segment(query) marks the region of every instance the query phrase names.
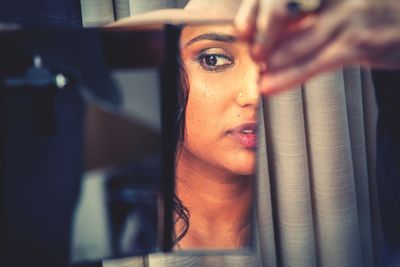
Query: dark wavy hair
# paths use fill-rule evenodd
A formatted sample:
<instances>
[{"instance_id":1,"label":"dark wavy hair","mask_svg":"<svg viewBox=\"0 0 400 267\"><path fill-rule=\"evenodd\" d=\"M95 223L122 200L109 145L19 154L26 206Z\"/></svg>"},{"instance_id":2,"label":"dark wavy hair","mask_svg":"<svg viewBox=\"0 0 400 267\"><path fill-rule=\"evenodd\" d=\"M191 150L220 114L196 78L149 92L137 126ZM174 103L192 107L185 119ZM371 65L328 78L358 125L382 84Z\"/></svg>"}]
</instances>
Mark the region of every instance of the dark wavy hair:
<instances>
[{"instance_id":1,"label":"dark wavy hair","mask_svg":"<svg viewBox=\"0 0 400 267\"><path fill-rule=\"evenodd\" d=\"M186 128L185 125L186 112L186 108L188 100L189 92L189 84L187 75L182 59L178 56L179 70L179 79L180 81L178 91L178 112L177 116L179 136L178 138L178 142L175 153L175 166L176 166L180 156L180 146L184 140ZM177 233L175 228L174 231L174 235L173 246L176 246L179 242L186 234L189 228L189 210L184 206L182 202L175 193L173 201L174 205L174 221L174 225L181 222L183 226Z\"/></svg>"}]
</instances>

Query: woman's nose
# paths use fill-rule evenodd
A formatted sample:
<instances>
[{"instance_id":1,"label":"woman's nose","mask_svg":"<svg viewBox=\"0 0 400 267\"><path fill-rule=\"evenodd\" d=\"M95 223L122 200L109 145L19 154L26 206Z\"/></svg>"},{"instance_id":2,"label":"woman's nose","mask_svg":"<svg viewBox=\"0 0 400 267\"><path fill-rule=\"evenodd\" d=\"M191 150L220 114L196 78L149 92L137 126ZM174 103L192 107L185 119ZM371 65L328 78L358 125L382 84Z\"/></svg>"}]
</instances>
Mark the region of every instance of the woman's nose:
<instances>
[{"instance_id":1,"label":"woman's nose","mask_svg":"<svg viewBox=\"0 0 400 267\"><path fill-rule=\"evenodd\" d=\"M247 68L245 73L242 78L239 78L240 83L236 98L237 104L242 107L251 106L258 107L260 99L260 94L257 81L258 77L259 70L257 65L253 64L254 66Z\"/></svg>"}]
</instances>

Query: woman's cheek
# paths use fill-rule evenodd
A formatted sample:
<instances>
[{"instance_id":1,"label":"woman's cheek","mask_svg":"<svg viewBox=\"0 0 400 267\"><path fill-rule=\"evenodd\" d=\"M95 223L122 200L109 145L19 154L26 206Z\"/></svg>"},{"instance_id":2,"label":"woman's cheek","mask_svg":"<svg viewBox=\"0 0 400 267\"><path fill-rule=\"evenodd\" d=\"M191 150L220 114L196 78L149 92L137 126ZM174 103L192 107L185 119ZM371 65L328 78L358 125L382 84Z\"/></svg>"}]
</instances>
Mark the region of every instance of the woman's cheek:
<instances>
[{"instance_id":1,"label":"woman's cheek","mask_svg":"<svg viewBox=\"0 0 400 267\"><path fill-rule=\"evenodd\" d=\"M189 97L188 102L188 110L187 112L196 114L198 116L206 116L210 115L217 116L221 114L214 113L218 106L220 101L219 92L221 92L220 88L216 88L215 86L211 86L209 83L202 79L197 82L195 81L191 84Z\"/></svg>"}]
</instances>

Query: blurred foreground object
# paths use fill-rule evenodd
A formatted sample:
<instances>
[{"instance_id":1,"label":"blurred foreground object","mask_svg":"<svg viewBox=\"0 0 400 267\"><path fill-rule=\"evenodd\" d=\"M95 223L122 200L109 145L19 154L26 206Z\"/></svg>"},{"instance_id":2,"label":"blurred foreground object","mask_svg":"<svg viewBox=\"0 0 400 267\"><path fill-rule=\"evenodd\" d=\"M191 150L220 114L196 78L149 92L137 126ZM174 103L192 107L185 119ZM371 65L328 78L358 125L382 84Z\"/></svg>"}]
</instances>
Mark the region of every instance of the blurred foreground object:
<instances>
[{"instance_id":1,"label":"blurred foreground object","mask_svg":"<svg viewBox=\"0 0 400 267\"><path fill-rule=\"evenodd\" d=\"M311 13L306 12L299 16L293 16L285 0L270 1L258 0L244 0L235 20L236 27L241 38L249 42L251 46L250 50L254 60L265 63L266 67L261 71L259 84L261 92L265 94L271 94L293 88L318 74L327 72L349 64L359 64L370 67L383 68L400 68L400 2L396 0L372 1L342 0L324 0L316 11Z\"/></svg>"}]
</instances>

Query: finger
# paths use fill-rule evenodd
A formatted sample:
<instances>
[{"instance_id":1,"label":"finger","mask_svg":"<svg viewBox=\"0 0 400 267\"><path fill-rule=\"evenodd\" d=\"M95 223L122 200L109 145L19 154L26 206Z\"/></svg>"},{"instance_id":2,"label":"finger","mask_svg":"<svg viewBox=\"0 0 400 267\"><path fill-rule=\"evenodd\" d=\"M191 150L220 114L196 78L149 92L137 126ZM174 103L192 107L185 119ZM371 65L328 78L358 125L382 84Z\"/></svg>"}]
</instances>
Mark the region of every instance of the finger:
<instances>
[{"instance_id":1,"label":"finger","mask_svg":"<svg viewBox=\"0 0 400 267\"><path fill-rule=\"evenodd\" d=\"M237 14L234 21L234 25L237 32L238 37L243 40L246 41L252 42L252 36L254 32L255 28L255 19L257 14L258 6L258 0L244 0L241 5Z\"/></svg>"},{"instance_id":2,"label":"finger","mask_svg":"<svg viewBox=\"0 0 400 267\"><path fill-rule=\"evenodd\" d=\"M302 1L302 7L296 15L290 8L291 1L285 0L265 0L260 2L259 13L257 16L257 21L256 25L257 29L256 36L256 41L251 50L251 54L254 60L259 61L267 59L272 52L273 47L276 47L283 43L282 36L289 31L290 34L294 25L296 27L306 21L307 21L315 14L314 12L320 13L333 5L330 0L324 0L323 4L320 4L322 0ZM314 13L307 13L312 11Z\"/></svg>"},{"instance_id":3,"label":"finger","mask_svg":"<svg viewBox=\"0 0 400 267\"><path fill-rule=\"evenodd\" d=\"M256 27L255 38L254 43L251 49L251 55L255 61L261 61L266 59L269 53L270 48L274 46L275 43L279 42L279 34L284 32L284 29L290 20L285 7L285 0L260 0L256 22Z\"/></svg>"},{"instance_id":4,"label":"finger","mask_svg":"<svg viewBox=\"0 0 400 267\"><path fill-rule=\"evenodd\" d=\"M340 39L343 22L339 19L335 19L322 14L318 16L311 16L305 19L311 21L303 24L307 25L292 32L288 32L284 33L279 44L271 49L270 55L268 59L269 72L275 72L312 57L316 52L321 50Z\"/></svg>"},{"instance_id":5,"label":"finger","mask_svg":"<svg viewBox=\"0 0 400 267\"><path fill-rule=\"evenodd\" d=\"M314 56L296 64L288 68L275 73L266 72L260 77L259 84L260 92L265 95L272 95L289 89L294 88L300 84L305 82L316 75L343 66L341 65L353 64L357 62L357 60L354 55L353 57L351 52L344 49L340 52L337 45L333 45L329 47L317 52Z\"/></svg>"}]
</instances>

